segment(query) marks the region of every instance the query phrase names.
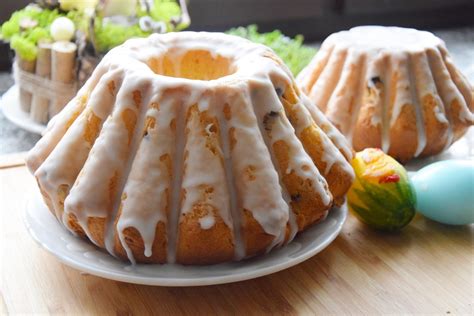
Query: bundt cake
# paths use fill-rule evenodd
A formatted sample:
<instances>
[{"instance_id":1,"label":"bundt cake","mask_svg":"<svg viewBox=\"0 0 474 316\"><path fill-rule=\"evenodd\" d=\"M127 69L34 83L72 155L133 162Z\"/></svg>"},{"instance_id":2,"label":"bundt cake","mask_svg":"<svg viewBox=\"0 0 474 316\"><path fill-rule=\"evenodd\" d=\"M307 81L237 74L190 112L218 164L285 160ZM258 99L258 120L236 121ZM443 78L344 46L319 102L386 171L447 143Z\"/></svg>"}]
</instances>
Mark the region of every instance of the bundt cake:
<instances>
[{"instance_id":1,"label":"bundt cake","mask_svg":"<svg viewBox=\"0 0 474 316\"><path fill-rule=\"evenodd\" d=\"M28 155L27 165L36 178L44 200L51 211L66 228L118 257L134 262L155 263L210 264L241 259L263 253L292 240L296 233L323 219L332 206L341 204L353 178L353 172L348 162L353 153L344 138L299 91L289 71L279 58L268 48L237 37L216 33L180 32L130 40L109 52L77 95L54 120L44 136Z\"/></svg>"},{"instance_id":2,"label":"bundt cake","mask_svg":"<svg viewBox=\"0 0 474 316\"><path fill-rule=\"evenodd\" d=\"M473 123L473 97L470 84L454 65L443 41L428 32L396 27L364 26L333 34L324 41L320 50L309 64L297 77L297 82L300 87L328 118L346 137L356 151L372 147L381 148L388 154L401 161L406 161L414 157L434 155L449 147L454 141L460 138Z\"/></svg>"}]
</instances>

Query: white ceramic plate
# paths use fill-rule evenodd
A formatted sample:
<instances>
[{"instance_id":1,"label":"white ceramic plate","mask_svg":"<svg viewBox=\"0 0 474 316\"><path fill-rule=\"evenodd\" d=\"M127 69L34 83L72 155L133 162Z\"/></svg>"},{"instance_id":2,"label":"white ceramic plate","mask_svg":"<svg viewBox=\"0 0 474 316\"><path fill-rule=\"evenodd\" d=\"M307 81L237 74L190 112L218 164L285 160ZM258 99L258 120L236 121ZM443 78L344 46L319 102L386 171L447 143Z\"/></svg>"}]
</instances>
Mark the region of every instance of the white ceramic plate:
<instances>
[{"instance_id":1,"label":"white ceramic plate","mask_svg":"<svg viewBox=\"0 0 474 316\"><path fill-rule=\"evenodd\" d=\"M3 112L6 118L21 128L33 133L42 134L46 128L46 124L41 124L34 121L30 118L28 113L23 111L20 106L19 99L19 95L18 86L14 84L8 91L4 93L0 100L0 108Z\"/></svg>"},{"instance_id":2,"label":"white ceramic plate","mask_svg":"<svg viewBox=\"0 0 474 316\"><path fill-rule=\"evenodd\" d=\"M27 205L24 219L29 232L38 243L64 263L78 270L102 277L125 282L150 285L171 286L198 286L227 283L251 279L277 272L295 265L315 255L329 245L338 235L347 216L347 207L335 208L330 211L328 217L323 221L313 226L297 236L291 243L281 248L273 250L268 254L260 256L245 261L205 266L186 266L175 264L153 265L138 264L133 266L126 262L123 262L100 250L86 241L74 236L61 226L49 211L37 191Z\"/></svg>"}]
</instances>

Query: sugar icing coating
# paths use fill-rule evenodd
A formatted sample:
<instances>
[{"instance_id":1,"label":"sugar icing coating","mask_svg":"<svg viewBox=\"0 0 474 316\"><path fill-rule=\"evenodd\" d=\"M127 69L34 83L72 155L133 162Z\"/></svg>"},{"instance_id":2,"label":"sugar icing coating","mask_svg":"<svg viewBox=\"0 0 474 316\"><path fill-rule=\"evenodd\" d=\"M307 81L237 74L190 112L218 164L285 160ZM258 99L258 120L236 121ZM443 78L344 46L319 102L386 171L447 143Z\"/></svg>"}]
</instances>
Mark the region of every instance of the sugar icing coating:
<instances>
[{"instance_id":1,"label":"sugar icing coating","mask_svg":"<svg viewBox=\"0 0 474 316\"><path fill-rule=\"evenodd\" d=\"M121 258L127 258L132 262L160 262L200 264L237 260L265 252L291 241L297 232L324 218L332 206L342 202L354 176L348 161L352 156L352 151L342 135L298 89L288 69L270 49L233 36L213 33L179 32L131 40L109 52L77 95L51 123L45 135L29 153L27 165L36 178L45 202L53 213L68 229Z\"/></svg>"},{"instance_id":2,"label":"sugar icing coating","mask_svg":"<svg viewBox=\"0 0 474 316\"><path fill-rule=\"evenodd\" d=\"M356 151L371 147L381 148L395 158L405 161L415 157L433 155L449 147L455 140L459 139L474 122L474 108L472 87L454 65L443 41L431 33L407 28L372 26L363 26L332 34L324 41L321 48L311 62L297 77L297 82L313 103L317 105L333 124L337 126L351 143Z\"/></svg>"}]
</instances>

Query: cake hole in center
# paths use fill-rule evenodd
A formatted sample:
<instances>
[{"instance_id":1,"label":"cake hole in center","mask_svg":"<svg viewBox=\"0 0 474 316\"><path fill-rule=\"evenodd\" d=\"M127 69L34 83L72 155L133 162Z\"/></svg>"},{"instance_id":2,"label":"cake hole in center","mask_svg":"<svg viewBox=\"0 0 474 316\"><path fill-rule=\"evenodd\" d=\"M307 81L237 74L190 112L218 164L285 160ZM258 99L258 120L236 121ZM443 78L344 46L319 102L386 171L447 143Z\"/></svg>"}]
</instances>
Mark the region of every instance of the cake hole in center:
<instances>
[{"instance_id":1,"label":"cake hole in center","mask_svg":"<svg viewBox=\"0 0 474 316\"><path fill-rule=\"evenodd\" d=\"M156 74L173 77L197 80L215 80L233 74L235 70L232 59L220 55L214 54L206 50L190 50L183 54L170 50L169 52L160 57L152 58L148 61L148 65Z\"/></svg>"}]
</instances>

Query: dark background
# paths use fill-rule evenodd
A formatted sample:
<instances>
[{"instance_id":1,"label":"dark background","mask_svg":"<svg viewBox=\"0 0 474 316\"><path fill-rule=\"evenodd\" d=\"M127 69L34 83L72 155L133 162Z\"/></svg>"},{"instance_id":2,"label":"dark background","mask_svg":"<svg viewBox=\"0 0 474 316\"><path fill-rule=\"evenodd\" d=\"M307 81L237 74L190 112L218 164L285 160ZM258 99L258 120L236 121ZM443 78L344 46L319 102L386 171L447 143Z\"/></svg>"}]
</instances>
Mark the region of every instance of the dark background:
<instances>
[{"instance_id":1,"label":"dark background","mask_svg":"<svg viewBox=\"0 0 474 316\"><path fill-rule=\"evenodd\" d=\"M261 31L270 31L277 28L288 35L303 34L308 42L323 39L331 33L357 25L371 24L404 26L430 30L438 28L444 28L474 25L474 0L187 0L192 22L189 30L224 31L231 27L252 24L258 24ZM0 22L6 21L13 11L25 6L32 0L0 0ZM0 70L9 70L11 55L7 45L0 44Z\"/></svg>"}]
</instances>

